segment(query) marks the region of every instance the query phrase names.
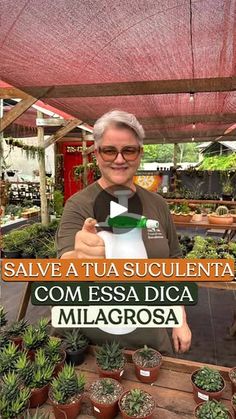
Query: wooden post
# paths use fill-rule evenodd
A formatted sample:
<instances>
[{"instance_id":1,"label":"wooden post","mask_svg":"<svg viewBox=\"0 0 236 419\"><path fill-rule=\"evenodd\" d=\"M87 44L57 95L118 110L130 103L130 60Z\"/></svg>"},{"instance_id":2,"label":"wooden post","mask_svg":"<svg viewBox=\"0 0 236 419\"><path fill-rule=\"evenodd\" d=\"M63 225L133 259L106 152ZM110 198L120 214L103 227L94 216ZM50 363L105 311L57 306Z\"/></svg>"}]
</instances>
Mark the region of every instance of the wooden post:
<instances>
[{"instance_id":1,"label":"wooden post","mask_svg":"<svg viewBox=\"0 0 236 419\"><path fill-rule=\"evenodd\" d=\"M173 166L176 167L177 167L177 162L178 148L178 144L176 143L174 143L174 147L173 162Z\"/></svg>"},{"instance_id":2,"label":"wooden post","mask_svg":"<svg viewBox=\"0 0 236 419\"><path fill-rule=\"evenodd\" d=\"M45 162L45 156L40 154L38 157L39 166L40 186L40 190L41 212L41 221L43 225L48 225L49 221L48 205L47 201L46 190L46 183ZM40 147L44 148L44 129L43 127L39 127L37 128L38 136L38 147ZM43 117L43 113L39 111L37 111L37 118L41 118Z\"/></svg>"},{"instance_id":3,"label":"wooden post","mask_svg":"<svg viewBox=\"0 0 236 419\"><path fill-rule=\"evenodd\" d=\"M83 161L82 163L84 167L83 178L83 186L84 188L87 187L88 183L87 175L88 171L87 172L88 157L86 152L87 148L86 133L83 129L82 131L82 155Z\"/></svg>"}]
</instances>

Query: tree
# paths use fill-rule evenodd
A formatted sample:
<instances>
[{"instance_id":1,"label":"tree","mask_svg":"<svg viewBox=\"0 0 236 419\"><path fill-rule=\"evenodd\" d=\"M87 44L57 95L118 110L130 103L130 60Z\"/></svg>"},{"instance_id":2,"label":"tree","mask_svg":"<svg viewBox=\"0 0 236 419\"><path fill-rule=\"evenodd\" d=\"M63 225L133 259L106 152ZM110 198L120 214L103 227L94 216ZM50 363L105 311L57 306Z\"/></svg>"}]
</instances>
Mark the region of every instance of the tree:
<instances>
[{"instance_id":1,"label":"tree","mask_svg":"<svg viewBox=\"0 0 236 419\"><path fill-rule=\"evenodd\" d=\"M174 146L173 144L153 144L149 145L144 145L144 155L141 162L153 162L162 163L173 162ZM179 146L178 163L184 162L198 162L198 151L196 143L180 143Z\"/></svg>"}]
</instances>

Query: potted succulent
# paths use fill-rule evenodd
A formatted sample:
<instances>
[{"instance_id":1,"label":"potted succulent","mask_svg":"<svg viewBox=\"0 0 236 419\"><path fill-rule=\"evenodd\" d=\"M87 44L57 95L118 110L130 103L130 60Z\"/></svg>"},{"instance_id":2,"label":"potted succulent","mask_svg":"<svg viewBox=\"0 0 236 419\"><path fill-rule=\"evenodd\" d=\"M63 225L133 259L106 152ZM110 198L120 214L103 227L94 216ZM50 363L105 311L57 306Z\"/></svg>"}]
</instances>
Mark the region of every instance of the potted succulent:
<instances>
[{"instance_id":1,"label":"potted succulent","mask_svg":"<svg viewBox=\"0 0 236 419\"><path fill-rule=\"evenodd\" d=\"M14 366L19 354L17 345L16 347L13 342L8 342L8 344L1 349L0 354L0 375L2 375L14 370Z\"/></svg>"},{"instance_id":2,"label":"potted succulent","mask_svg":"<svg viewBox=\"0 0 236 419\"><path fill-rule=\"evenodd\" d=\"M204 366L198 370L194 371L191 376L191 380L193 389L193 393L194 399L196 403L201 403L203 399L204 401L213 400L220 400L220 399L225 388L225 382L219 371L218 371L207 366Z\"/></svg>"},{"instance_id":3,"label":"potted succulent","mask_svg":"<svg viewBox=\"0 0 236 419\"><path fill-rule=\"evenodd\" d=\"M229 176L227 176L225 180L224 178L224 182L222 188L222 199L228 201L232 200L233 196L233 193L234 189Z\"/></svg>"},{"instance_id":4,"label":"potted succulent","mask_svg":"<svg viewBox=\"0 0 236 419\"><path fill-rule=\"evenodd\" d=\"M192 221L198 222L202 221L202 213L201 206L200 208L199 206L195 208L194 213L192 219Z\"/></svg>"},{"instance_id":5,"label":"potted succulent","mask_svg":"<svg viewBox=\"0 0 236 419\"><path fill-rule=\"evenodd\" d=\"M79 415L81 408L81 401L84 390L85 384L85 378L83 374L79 374L77 377L74 366L67 364L65 364L63 368L59 373L58 376L53 379L49 393L49 397L53 407L54 414L56 419L75 419Z\"/></svg>"},{"instance_id":6,"label":"potted succulent","mask_svg":"<svg viewBox=\"0 0 236 419\"><path fill-rule=\"evenodd\" d=\"M234 394L233 394L231 402L234 413L235 418L236 416L236 393Z\"/></svg>"},{"instance_id":7,"label":"potted succulent","mask_svg":"<svg viewBox=\"0 0 236 419\"><path fill-rule=\"evenodd\" d=\"M15 372L10 372L3 376L0 391L0 417L3 419L23 419L26 411L28 407L30 395L30 389L22 385L19 380Z\"/></svg>"},{"instance_id":8,"label":"potted succulent","mask_svg":"<svg viewBox=\"0 0 236 419\"><path fill-rule=\"evenodd\" d=\"M54 365L55 365L54 370L54 375L57 375L60 370L62 369L65 362L66 357L66 353L62 348L61 340L59 337L51 336L50 336L48 341L45 347L45 353L50 362Z\"/></svg>"},{"instance_id":9,"label":"potted succulent","mask_svg":"<svg viewBox=\"0 0 236 419\"><path fill-rule=\"evenodd\" d=\"M48 413L44 413L43 411L39 411L38 409L34 412L36 413L30 413L28 410L27 412L24 416L24 419L50 419L50 414Z\"/></svg>"},{"instance_id":10,"label":"potted succulent","mask_svg":"<svg viewBox=\"0 0 236 419\"><path fill-rule=\"evenodd\" d=\"M93 406L93 415L97 418L106 419L110 419L114 418L117 414L118 410L118 401L123 391L123 388L119 382L111 378L102 378L92 383L89 390L89 394L91 402Z\"/></svg>"},{"instance_id":11,"label":"potted succulent","mask_svg":"<svg viewBox=\"0 0 236 419\"><path fill-rule=\"evenodd\" d=\"M174 222L190 222L194 213L191 210L187 202L184 202L180 204L175 204L171 210L172 217Z\"/></svg>"},{"instance_id":12,"label":"potted succulent","mask_svg":"<svg viewBox=\"0 0 236 419\"><path fill-rule=\"evenodd\" d=\"M21 258L21 253L27 239L28 241L28 236L27 229L24 229L20 230L14 230L11 232L3 236L3 252L4 258Z\"/></svg>"},{"instance_id":13,"label":"potted succulent","mask_svg":"<svg viewBox=\"0 0 236 419\"><path fill-rule=\"evenodd\" d=\"M161 364L162 358L161 354L157 351L144 345L144 348L139 349L134 352L132 356L133 362L135 366L135 372L137 377L141 382L148 383L152 383L156 381Z\"/></svg>"},{"instance_id":14,"label":"potted succulent","mask_svg":"<svg viewBox=\"0 0 236 419\"><path fill-rule=\"evenodd\" d=\"M195 418L204 419L214 419L212 418L221 419L227 419L232 418L231 412L228 410L224 404L218 401L214 400L209 400L211 401L204 402L197 405L195 409Z\"/></svg>"},{"instance_id":15,"label":"potted succulent","mask_svg":"<svg viewBox=\"0 0 236 419\"><path fill-rule=\"evenodd\" d=\"M233 218L229 211L227 207L223 205L222 205L218 207L215 212L208 214L208 219L209 223L214 224L218 224L229 225L233 223Z\"/></svg>"},{"instance_id":16,"label":"potted succulent","mask_svg":"<svg viewBox=\"0 0 236 419\"><path fill-rule=\"evenodd\" d=\"M22 336L23 342L23 346L28 352L29 357L33 360L34 360L35 354L36 349L45 346L48 341L49 337L47 332L48 320L43 318L42 319L41 318L36 326L30 325L26 328Z\"/></svg>"},{"instance_id":17,"label":"potted succulent","mask_svg":"<svg viewBox=\"0 0 236 419\"><path fill-rule=\"evenodd\" d=\"M96 359L100 377L108 377L116 379L119 381L122 378L124 371L126 360L125 356L122 351L118 343L114 341L113 342L104 344L99 348L97 349L96 354Z\"/></svg>"},{"instance_id":18,"label":"potted succulent","mask_svg":"<svg viewBox=\"0 0 236 419\"><path fill-rule=\"evenodd\" d=\"M230 369L229 373L229 377L231 382L232 390L232 394L236 393L236 367L235 367L231 369Z\"/></svg>"},{"instance_id":19,"label":"potted succulent","mask_svg":"<svg viewBox=\"0 0 236 419\"><path fill-rule=\"evenodd\" d=\"M86 336L81 333L79 329L73 329L73 330L65 332L63 339L65 347L66 355L66 359L67 363L71 363L73 365L79 365L83 363L84 361L85 356L85 352L88 346L88 340Z\"/></svg>"},{"instance_id":20,"label":"potted succulent","mask_svg":"<svg viewBox=\"0 0 236 419\"><path fill-rule=\"evenodd\" d=\"M150 419L154 417L155 402L152 396L147 392L141 389L132 389L125 392L121 397L119 401L119 407L123 418L128 419Z\"/></svg>"},{"instance_id":21,"label":"potted succulent","mask_svg":"<svg viewBox=\"0 0 236 419\"><path fill-rule=\"evenodd\" d=\"M7 317L7 313L5 311L3 306L0 306L0 328L4 327L6 325L8 321L6 315Z\"/></svg>"},{"instance_id":22,"label":"potted succulent","mask_svg":"<svg viewBox=\"0 0 236 419\"><path fill-rule=\"evenodd\" d=\"M22 344L22 335L24 332L27 326L27 321L23 319L19 320L21 321L15 321L8 325L6 329L6 333L9 339L14 342L14 344L21 348Z\"/></svg>"},{"instance_id":23,"label":"potted succulent","mask_svg":"<svg viewBox=\"0 0 236 419\"><path fill-rule=\"evenodd\" d=\"M36 351L35 356L35 361L31 364L33 364L33 372L31 380L28 384L31 389L30 404L30 408L36 407L41 405L46 402L47 398L48 398L49 384L53 377L54 365L49 362L47 356L46 358L45 351L41 348Z\"/></svg>"}]
</instances>

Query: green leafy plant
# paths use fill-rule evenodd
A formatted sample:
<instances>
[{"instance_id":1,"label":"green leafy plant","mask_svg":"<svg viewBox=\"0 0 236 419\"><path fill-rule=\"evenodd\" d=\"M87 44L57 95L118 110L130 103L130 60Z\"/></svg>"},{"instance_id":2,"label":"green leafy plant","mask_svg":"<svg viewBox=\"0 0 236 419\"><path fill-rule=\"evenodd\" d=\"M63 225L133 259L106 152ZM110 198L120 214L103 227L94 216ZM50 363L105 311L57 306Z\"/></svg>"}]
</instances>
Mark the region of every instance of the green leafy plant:
<instances>
[{"instance_id":1,"label":"green leafy plant","mask_svg":"<svg viewBox=\"0 0 236 419\"><path fill-rule=\"evenodd\" d=\"M19 320L21 321L15 321L9 325L6 329L6 334L7 332L8 337L12 337L21 336L24 332L27 326L27 321L23 319Z\"/></svg>"},{"instance_id":2,"label":"green leafy plant","mask_svg":"<svg viewBox=\"0 0 236 419\"><path fill-rule=\"evenodd\" d=\"M5 311L3 306L0 306L0 328L6 325L7 323L7 317L6 317L7 315L6 311Z\"/></svg>"},{"instance_id":3,"label":"green leafy plant","mask_svg":"<svg viewBox=\"0 0 236 419\"><path fill-rule=\"evenodd\" d=\"M144 347L138 350L134 353L133 359L134 361L139 367L152 368L157 366L160 365L162 359L161 354L157 351L144 345Z\"/></svg>"},{"instance_id":4,"label":"green leafy plant","mask_svg":"<svg viewBox=\"0 0 236 419\"><path fill-rule=\"evenodd\" d=\"M56 364L61 361L61 350L62 352L61 343L61 339L57 337L53 336L50 336L48 341L45 347L45 353L50 362L55 365Z\"/></svg>"},{"instance_id":5,"label":"green leafy plant","mask_svg":"<svg viewBox=\"0 0 236 419\"><path fill-rule=\"evenodd\" d=\"M200 419L210 419L214 418L219 419L230 419L229 412L224 404L220 402L213 400L212 401L208 401L203 403L202 405L197 408L196 413L196 417Z\"/></svg>"},{"instance_id":6,"label":"green leafy plant","mask_svg":"<svg viewBox=\"0 0 236 419\"><path fill-rule=\"evenodd\" d=\"M114 381L108 378L103 378L105 379L101 380L101 395L108 395L113 394L115 388L115 384Z\"/></svg>"},{"instance_id":7,"label":"green leafy plant","mask_svg":"<svg viewBox=\"0 0 236 419\"><path fill-rule=\"evenodd\" d=\"M66 404L70 403L70 401L79 396L83 393L85 385L85 378L83 374L77 375L74 367L66 363L63 368L59 373L57 378L54 378L51 384L51 396L53 400L59 404Z\"/></svg>"},{"instance_id":8,"label":"green leafy plant","mask_svg":"<svg viewBox=\"0 0 236 419\"><path fill-rule=\"evenodd\" d=\"M88 340L86 336L81 333L79 329L73 329L73 330L65 332L64 336L63 338L66 350L73 351L77 351L84 348L88 346Z\"/></svg>"},{"instance_id":9,"label":"green leafy plant","mask_svg":"<svg viewBox=\"0 0 236 419\"><path fill-rule=\"evenodd\" d=\"M61 191L57 190L55 190L53 195L54 211L55 211L57 216L61 216L63 211L64 199L64 197Z\"/></svg>"},{"instance_id":10,"label":"green leafy plant","mask_svg":"<svg viewBox=\"0 0 236 419\"><path fill-rule=\"evenodd\" d=\"M29 387L32 388L40 388L47 384L51 381L53 374L54 369L54 365L49 362L44 350L41 348L36 351L35 358L35 360L33 364L33 373L31 382L29 383Z\"/></svg>"},{"instance_id":11,"label":"green leafy plant","mask_svg":"<svg viewBox=\"0 0 236 419\"><path fill-rule=\"evenodd\" d=\"M217 370L205 366L201 368L200 368L195 375L194 374L193 380L196 386L206 391L211 392L215 392L219 391L223 388L224 384L223 379L221 375Z\"/></svg>"},{"instance_id":12,"label":"green leafy plant","mask_svg":"<svg viewBox=\"0 0 236 419\"><path fill-rule=\"evenodd\" d=\"M235 407L236 405L236 394L234 394L232 398L232 402Z\"/></svg>"},{"instance_id":13,"label":"green leafy plant","mask_svg":"<svg viewBox=\"0 0 236 419\"><path fill-rule=\"evenodd\" d=\"M30 325L26 328L22 336L24 348L28 350L33 350L43 346L46 344L49 338L47 333L48 321L47 319L41 318L36 326Z\"/></svg>"},{"instance_id":14,"label":"green leafy plant","mask_svg":"<svg viewBox=\"0 0 236 419\"><path fill-rule=\"evenodd\" d=\"M41 411L40 411L37 409L35 413L32 413L28 411L24 416L24 419L50 419L50 415L49 413L45 413Z\"/></svg>"},{"instance_id":15,"label":"green leafy plant","mask_svg":"<svg viewBox=\"0 0 236 419\"><path fill-rule=\"evenodd\" d=\"M18 376L21 382L22 382L28 387L32 379L33 373L33 365L29 359L27 358L27 354L24 350L24 352L20 352L19 356L15 363L14 368L14 369Z\"/></svg>"},{"instance_id":16,"label":"green leafy plant","mask_svg":"<svg viewBox=\"0 0 236 419\"><path fill-rule=\"evenodd\" d=\"M128 415L132 417L145 417L149 415L153 410L155 406L155 402L150 394L140 389L132 389L126 393L121 397L120 404L121 409Z\"/></svg>"},{"instance_id":17,"label":"green leafy plant","mask_svg":"<svg viewBox=\"0 0 236 419\"><path fill-rule=\"evenodd\" d=\"M107 370L109 371L118 370L124 367L125 363L125 357L118 343L114 341L110 343L106 343L96 350L96 359L99 366L102 370Z\"/></svg>"},{"instance_id":18,"label":"green leafy plant","mask_svg":"<svg viewBox=\"0 0 236 419\"><path fill-rule=\"evenodd\" d=\"M220 216L224 216L228 214L229 212L228 208L227 207L222 205L222 206L217 207L216 212L217 215Z\"/></svg>"},{"instance_id":19,"label":"green leafy plant","mask_svg":"<svg viewBox=\"0 0 236 419\"><path fill-rule=\"evenodd\" d=\"M14 368L15 362L17 359L19 354L17 346L12 342L9 342L6 346L1 349L0 354L0 373L1 375L8 372L13 370Z\"/></svg>"},{"instance_id":20,"label":"green leafy plant","mask_svg":"<svg viewBox=\"0 0 236 419\"><path fill-rule=\"evenodd\" d=\"M23 412L27 409L31 392L29 388L22 386L20 382L18 377L15 372L10 372L3 376L0 391L0 417L3 419L19 418Z\"/></svg>"}]
</instances>

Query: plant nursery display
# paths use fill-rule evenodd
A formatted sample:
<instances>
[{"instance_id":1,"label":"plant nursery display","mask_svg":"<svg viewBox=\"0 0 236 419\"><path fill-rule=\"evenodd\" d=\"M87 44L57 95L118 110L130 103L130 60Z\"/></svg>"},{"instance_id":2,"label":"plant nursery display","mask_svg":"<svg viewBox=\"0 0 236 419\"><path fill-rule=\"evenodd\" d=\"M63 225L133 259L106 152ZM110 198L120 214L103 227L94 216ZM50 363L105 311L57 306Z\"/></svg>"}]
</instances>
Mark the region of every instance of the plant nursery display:
<instances>
[{"instance_id":1,"label":"plant nursery display","mask_svg":"<svg viewBox=\"0 0 236 419\"><path fill-rule=\"evenodd\" d=\"M151 395L147 392L143 390L139 389L132 389L125 392L121 397L119 401L119 407L123 418L127 419L131 418L144 419L149 419L154 418L155 401Z\"/></svg>"},{"instance_id":2,"label":"plant nursery display","mask_svg":"<svg viewBox=\"0 0 236 419\"><path fill-rule=\"evenodd\" d=\"M118 411L118 401L123 391L123 388L119 382L111 378L102 378L92 383L89 389L89 394L91 402L93 406L93 414L96 418L107 419L111 419L115 417Z\"/></svg>"},{"instance_id":3,"label":"plant nursery display","mask_svg":"<svg viewBox=\"0 0 236 419\"><path fill-rule=\"evenodd\" d=\"M63 339L64 344L66 353L66 358L67 362L72 364L75 365L79 365L83 363L84 361L85 356L85 352L88 346L88 340L86 336L81 333L80 329L73 329L73 330L65 332Z\"/></svg>"},{"instance_id":4,"label":"plant nursery display","mask_svg":"<svg viewBox=\"0 0 236 419\"><path fill-rule=\"evenodd\" d=\"M214 258L219 259L231 259L236 260L236 242L228 242L221 238L217 238L197 236L193 238L183 239L187 236L182 237L180 240L180 244L183 255L185 257L192 259L196 258L203 259L207 258L208 259Z\"/></svg>"},{"instance_id":5,"label":"plant nursery display","mask_svg":"<svg viewBox=\"0 0 236 419\"><path fill-rule=\"evenodd\" d=\"M113 378L119 380L122 378L124 371L126 360L125 356L117 342L114 341L110 343L106 343L96 350L96 359L100 377L108 377Z\"/></svg>"},{"instance_id":6,"label":"plant nursery display","mask_svg":"<svg viewBox=\"0 0 236 419\"><path fill-rule=\"evenodd\" d=\"M211 419L215 418L220 419L227 419L231 418L232 419L232 416L230 412L223 403L215 400L211 400L213 401L209 401L202 403L200 403L195 409L195 417L199 419Z\"/></svg>"},{"instance_id":7,"label":"plant nursery display","mask_svg":"<svg viewBox=\"0 0 236 419\"><path fill-rule=\"evenodd\" d=\"M191 381L192 383L194 400L198 403L204 401L213 400L220 400L225 387L225 383L223 378L220 373L220 372L207 366L205 366L195 371L191 376Z\"/></svg>"},{"instance_id":8,"label":"plant nursery display","mask_svg":"<svg viewBox=\"0 0 236 419\"><path fill-rule=\"evenodd\" d=\"M144 347L135 351L132 357L135 367L135 371L137 378L141 381L145 383L151 383L156 381L161 364L162 358L161 354L157 351L151 348L149 348L145 345Z\"/></svg>"},{"instance_id":9,"label":"plant nursery display","mask_svg":"<svg viewBox=\"0 0 236 419\"><path fill-rule=\"evenodd\" d=\"M75 369L72 365L65 364L62 370L59 372L57 377L53 379L49 393L49 395L53 408L54 414L56 419L75 419L79 413L81 409L81 401L84 390L85 384L85 378L83 374L80 374L77 376Z\"/></svg>"}]
</instances>

